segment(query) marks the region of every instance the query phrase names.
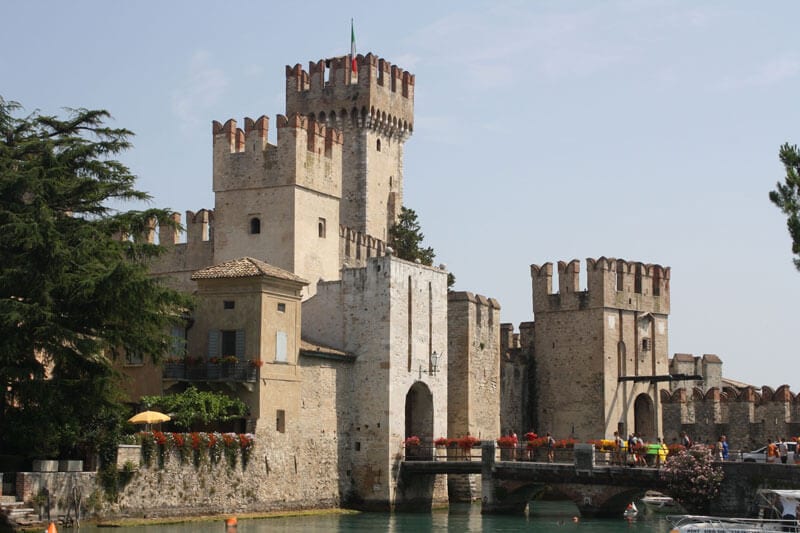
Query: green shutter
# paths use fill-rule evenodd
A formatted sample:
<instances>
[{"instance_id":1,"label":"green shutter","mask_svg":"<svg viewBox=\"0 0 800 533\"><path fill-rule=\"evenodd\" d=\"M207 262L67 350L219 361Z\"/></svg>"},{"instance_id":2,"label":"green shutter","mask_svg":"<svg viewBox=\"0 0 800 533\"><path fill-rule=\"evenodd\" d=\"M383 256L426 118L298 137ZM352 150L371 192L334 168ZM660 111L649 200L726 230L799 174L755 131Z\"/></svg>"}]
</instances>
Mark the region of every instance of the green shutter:
<instances>
[{"instance_id":1,"label":"green shutter","mask_svg":"<svg viewBox=\"0 0 800 533\"><path fill-rule=\"evenodd\" d=\"M208 358L217 357L219 356L220 346L220 332L217 330L209 330L208 335Z\"/></svg>"},{"instance_id":2,"label":"green shutter","mask_svg":"<svg viewBox=\"0 0 800 533\"><path fill-rule=\"evenodd\" d=\"M236 330L236 337L235 341L236 345L236 355L239 360L245 360L245 330Z\"/></svg>"}]
</instances>

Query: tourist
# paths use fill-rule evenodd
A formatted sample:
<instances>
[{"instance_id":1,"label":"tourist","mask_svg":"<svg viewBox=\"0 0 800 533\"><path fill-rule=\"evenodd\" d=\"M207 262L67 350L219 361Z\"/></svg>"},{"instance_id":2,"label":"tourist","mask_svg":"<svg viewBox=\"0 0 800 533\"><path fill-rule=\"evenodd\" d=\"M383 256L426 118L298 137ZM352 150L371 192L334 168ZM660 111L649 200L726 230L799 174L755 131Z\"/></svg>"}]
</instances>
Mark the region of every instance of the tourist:
<instances>
[{"instance_id":1,"label":"tourist","mask_svg":"<svg viewBox=\"0 0 800 533\"><path fill-rule=\"evenodd\" d=\"M681 434L681 443L688 451L692 446L692 441L688 434L684 431L682 431Z\"/></svg>"},{"instance_id":2,"label":"tourist","mask_svg":"<svg viewBox=\"0 0 800 533\"><path fill-rule=\"evenodd\" d=\"M622 454L624 446L623 445L623 440L620 436L618 431L614 431L614 440L615 444L614 453L614 464L622 464L623 454Z\"/></svg>"},{"instance_id":3,"label":"tourist","mask_svg":"<svg viewBox=\"0 0 800 533\"><path fill-rule=\"evenodd\" d=\"M531 461L535 460L534 459L534 452L535 442L538 437L536 430L532 429L524 435L526 442L526 458Z\"/></svg>"},{"instance_id":4,"label":"tourist","mask_svg":"<svg viewBox=\"0 0 800 533\"><path fill-rule=\"evenodd\" d=\"M722 435L722 457L723 461L728 461L729 459L729 444L728 444L726 435Z\"/></svg>"},{"instance_id":5,"label":"tourist","mask_svg":"<svg viewBox=\"0 0 800 533\"><path fill-rule=\"evenodd\" d=\"M786 464L788 459L788 445L785 441L785 437L780 437L777 446L781 464Z\"/></svg>"},{"instance_id":6,"label":"tourist","mask_svg":"<svg viewBox=\"0 0 800 533\"><path fill-rule=\"evenodd\" d=\"M662 436L658 440L660 446L658 454L658 466L660 467L664 465L669 454L669 450L667 445Z\"/></svg>"},{"instance_id":7,"label":"tourist","mask_svg":"<svg viewBox=\"0 0 800 533\"><path fill-rule=\"evenodd\" d=\"M550 463L554 462L555 439L552 436L550 432L546 433L547 456Z\"/></svg>"},{"instance_id":8,"label":"tourist","mask_svg":"<svg viewBox=\"0 0 800 533\"><path fill-rule=\"evenodd\" d=\"M794 454L794 460L796 465L800 465L800 437L796 437L796 446Z\"/></svg>"},{"instance_id":9,"label":"tourist","mask_svg":"<svg viewBox=\"0 0 800 533\"><path fill-rule=\"evenodd\" d=\"M720 436L717 442L714 447L714 459L717 461L723 461L723 436Z\"/></svg>"},{"instance_id":10,"label":"tourist","mask_svg":"<svg viewBox=\"0 0 800 533\"><path fill-rule=\"evenodd\" d=\"M779 456L777 447L770 437L768 441L766 453L766 463L773 463L777 462Z\"/></svg>"}]
</instances>

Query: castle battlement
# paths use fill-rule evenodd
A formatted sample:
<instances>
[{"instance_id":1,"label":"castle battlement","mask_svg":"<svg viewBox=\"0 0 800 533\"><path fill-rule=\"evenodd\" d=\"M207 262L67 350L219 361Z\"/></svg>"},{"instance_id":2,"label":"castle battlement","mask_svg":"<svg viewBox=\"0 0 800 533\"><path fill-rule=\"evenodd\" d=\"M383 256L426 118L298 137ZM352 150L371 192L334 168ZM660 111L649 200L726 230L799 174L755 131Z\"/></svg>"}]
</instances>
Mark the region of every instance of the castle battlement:
<instances>
[{"instance_id":1,"label":"castle battlement","mask_svg":"<svg viewBox=\"0 0 800 533\"><path fill-rule=\"evenodd\" d=\"M255 120L248 117L244 119L245 130L238 128L236 120L230 119L223 124L217 121L212 122L214 171L214 192L296 184L338 197L341 191L341 164L343 140L342 133L315 120L298 114L292 114L288 116L277 115L277 146L268 142L269 119L265 115Z\"/></svg>"},{"instance_id":2,"label":"castle battlement","mask_svg":"<svg viewBox=\"0 0 800 533\"><path fill-rule=\"evenodd\" d=\"M360 268L366 266L367 259L374 257L380 257L386 255L386 243L379 239L343 225L339 225L339 251L340 263L346 268Z\"/></svg>"},{"instance_id":3,"label":"castle battlement","mask_svg":"<svg viewBox=\"0 0 800 533\"><path fill-rule=\"evenodd\" d=\"M341 128L354 127L367 127L380 130L387 135L397 135L405 139L413 130L414 75L373 54L357 55L358 73L352 72L348 55L309 63L308 71L303 70L300 64L286 67L286 114L297 113L313 117L323 123Z\"/></svg>"},{"instance_id":4,"label":"castle battlement","mask_svg":"<svg viewBox=\"0 0 800 533\"><path fill-rule=\"evenodd\" d=\"M662 389L660 393L665 427L680 428L688 432L696 442L715 442L720 435L726 434L732 449L751 449L765 444L767 438L794 437L800 424L800 395L793 393L785 383L773 391L772 387L734 386L713 387L706 389L700 387L680 388L673 391Z\"/></svg>"},{"instance_id":5,"label":"castle battlement","mask_svg":"<svg viewBox=\"0 0 800 533\"><path fill-rule=\"evenodd\" d=\"M531 265L534 311L554 311L606 307L664 314L669 314L669 290L670 268L655 264L648 264L612 258L601 257L597 259L586 258L587 274L587 289L580 290L580 262L575 259L568 262L559 261L557 265L558 281L558 292L553 293L553 264Z\"/></svg>"}]
</instances>

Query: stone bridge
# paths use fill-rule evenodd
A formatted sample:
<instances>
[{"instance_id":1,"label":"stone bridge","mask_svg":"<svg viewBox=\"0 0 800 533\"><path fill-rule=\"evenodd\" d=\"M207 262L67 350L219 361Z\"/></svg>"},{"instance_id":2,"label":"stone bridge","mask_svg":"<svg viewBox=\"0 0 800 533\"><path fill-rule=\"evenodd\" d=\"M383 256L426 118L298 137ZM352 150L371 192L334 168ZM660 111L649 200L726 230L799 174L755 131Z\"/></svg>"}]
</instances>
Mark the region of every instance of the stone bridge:
<instances>
[{"instance_id":1,"label":"stone bridge","mask_svg":"<svg viewBox=\"0 0 800 533\"><path fill-rule=\"evenodd\" d=\"M658 468L595 465L593 445L576 445L574 463L548 463L497 460L495 442L483 442L481 461L452 460L444 461L403 461L400 467L396 506L397 511L425 511L431 509L433 485L436 474L481 474L481 490L482 512L490 514L523 514L528 503L546 488L561 494L575 503L582 516L621 517L626 505L650 489L665 490L665 484L660 478ZM794 465L739 463L722 463L725 476L720 495L711 503L711 513L720 515L739 516L752 510L757 488L800 488L800 467Z\"/></svg>"}]
</instances>

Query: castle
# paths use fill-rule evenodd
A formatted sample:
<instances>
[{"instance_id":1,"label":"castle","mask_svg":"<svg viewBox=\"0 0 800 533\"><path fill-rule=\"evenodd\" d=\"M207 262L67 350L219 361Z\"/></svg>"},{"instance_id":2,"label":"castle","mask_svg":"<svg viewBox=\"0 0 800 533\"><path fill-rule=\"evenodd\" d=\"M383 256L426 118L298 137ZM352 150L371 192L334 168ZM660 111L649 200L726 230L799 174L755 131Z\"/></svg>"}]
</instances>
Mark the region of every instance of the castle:
<instances>
[{"instance_id":1,"label":"castle","mask_svg":"<svg viewBox=\"0 0 800 533\"><path fill-rule=\"evenodd\" d=\"M198 303L185 327L172 333L186 342L162 370L139 361L125 368L131 379L131 396L177 392L189 386L224 390L241 398L249 406L250 416L235 429L254 432L269 473L271 488L260 487L256 500L263 506L299 506L308 501L338 505L345 503L368 509L390 508L396 499L397 469L404 439L413 434L428 442L439 436L473 435L488 438L499 436L499 305L493 299L465 292L448 292L446 268L428 266L395 258L386 244L387 232L397 219L403 199L403 145L413 132L414 75L371 54L357 57L357 72L345 56L286 68L286 111L277 117L277 144L268 142L269 118L245 119L243 130L232 120L212 123L214 209L185 213L186 243L170 228L151 228L145 238L168 249L150 270L176 288L196 294ZM438 481L433 499L447 500L447 488ZM311 482L297 484L298 475Z\"/></svg>"},{"instance_id":2,"label":"castle","mask_svg":"<svg viewBox=\"0 0 800 533\"><path fill-rule=\"evenodd\" d=\"M399 463L404 439L414 434L427 443L440 436L494 439L505 429L551 431L559 437L598 438L635 431L652 438L711 417L718 425L728 416L743 425L754 418L754 394L722 389L719 379L707 389L678 390L672 376L698 374L694 358L667 357L670 268L607 258L587 259L587 290L579 290L579 262L557 263L558 291L553 290L553 264L531 265L534 323L522 323L519 334L501 321L498 301L472 292L447 292L447 269L398 259L385 242L403 204L403 149L414 128L414 75L369 53L357 56L357 71L346 56L286 68L286 110L276 119L277 144L268 142L269 118L245 119L242 130L234 119L212 123L214 208L185 213L186 242L172 228L150 228L145 238L168 249L150 269L173 287L196 294L197 305L183 327L175 330L174 356L161 369L142 361L128 361L129 395L134 402L140 395L178 392L191 385L236 395L249 406L249 416L234 429L255 433L264 483L251 483L252 509L349 505L367 509L391 509L397 500ZM719 372L717 361L703 359L702 371L711 383ZM432 488L434 501L447 501L447 486L439 479Z\"/></svg>"}]
</instances>

